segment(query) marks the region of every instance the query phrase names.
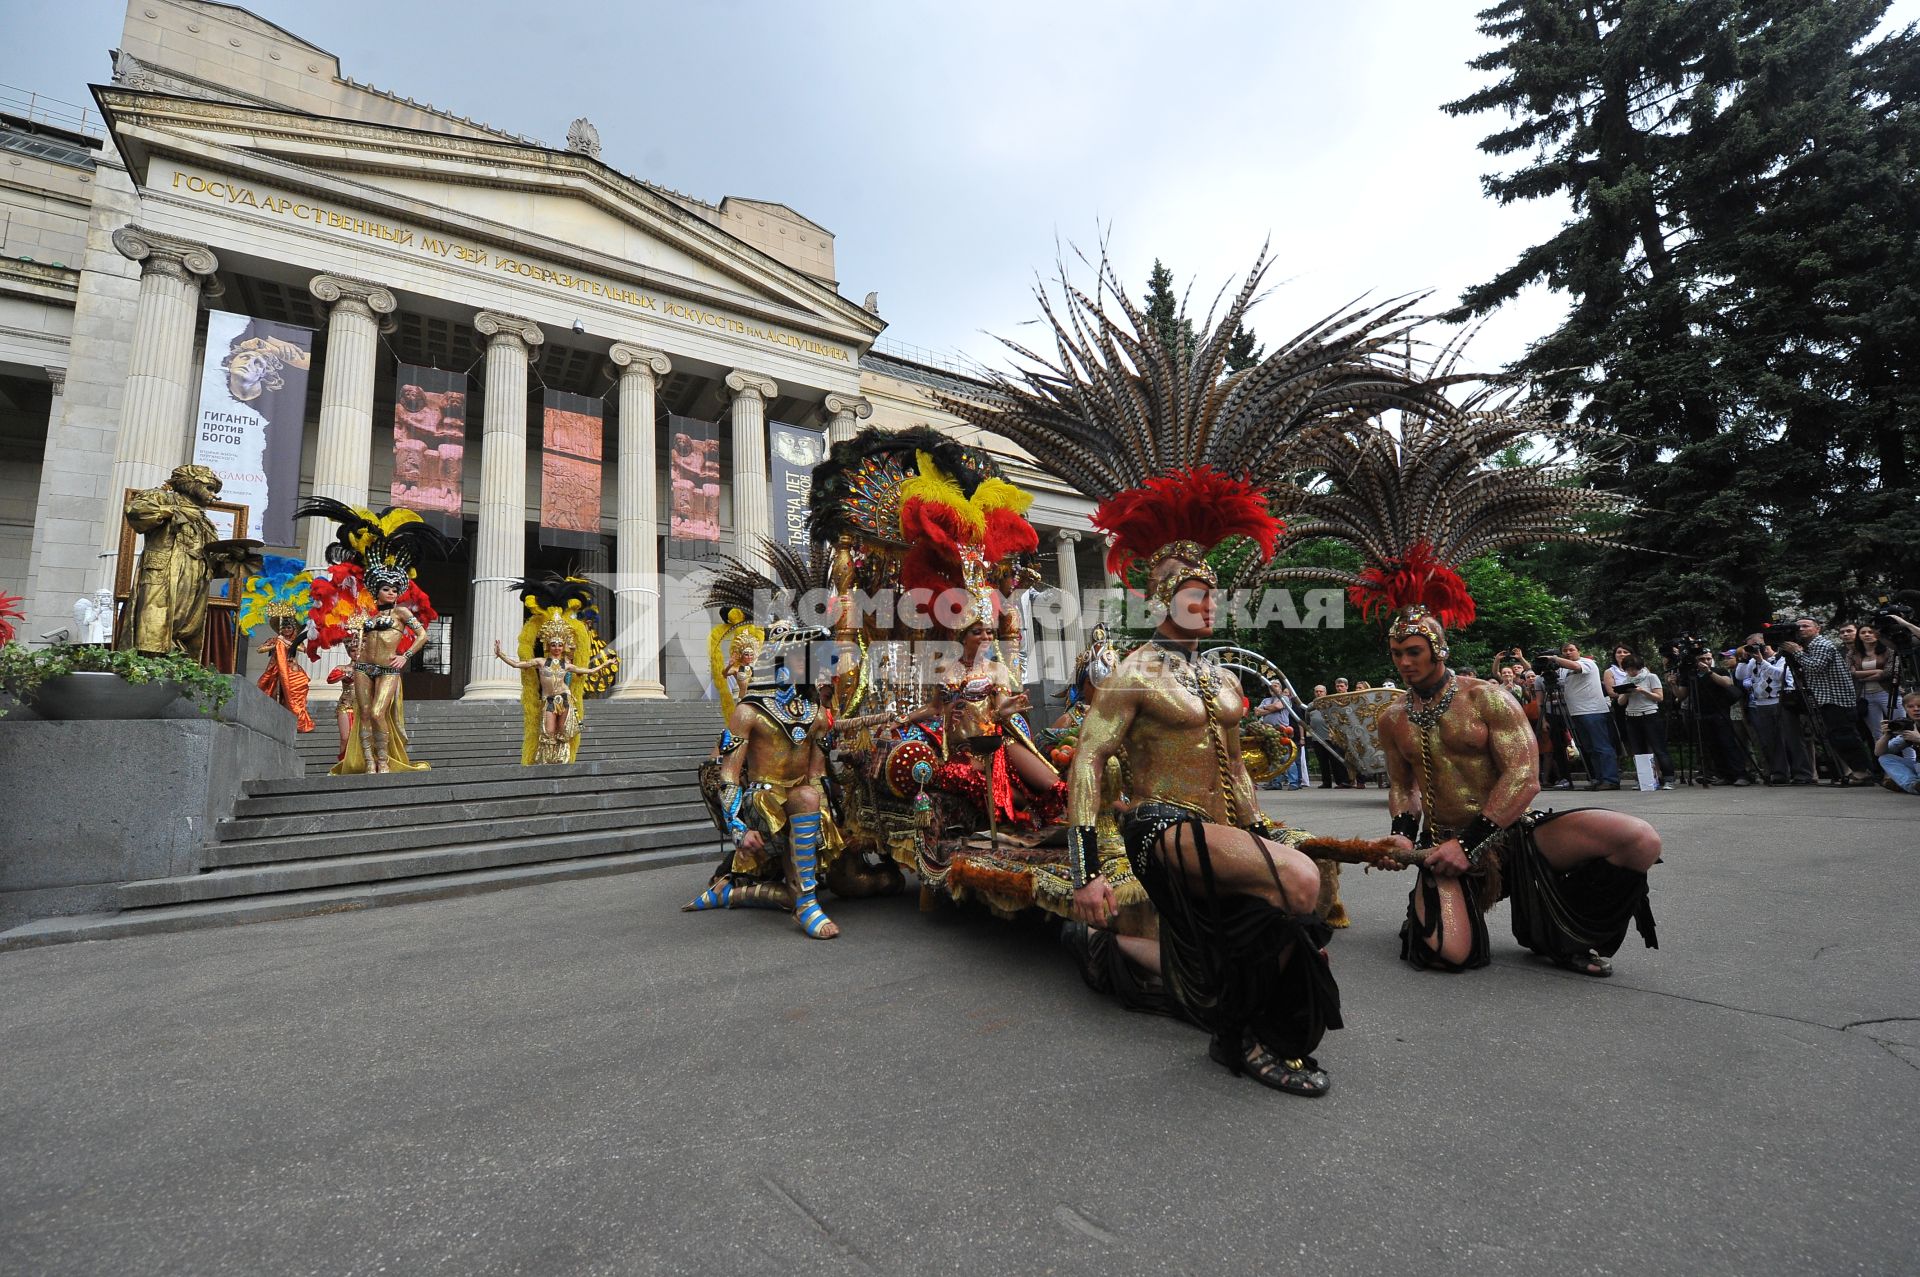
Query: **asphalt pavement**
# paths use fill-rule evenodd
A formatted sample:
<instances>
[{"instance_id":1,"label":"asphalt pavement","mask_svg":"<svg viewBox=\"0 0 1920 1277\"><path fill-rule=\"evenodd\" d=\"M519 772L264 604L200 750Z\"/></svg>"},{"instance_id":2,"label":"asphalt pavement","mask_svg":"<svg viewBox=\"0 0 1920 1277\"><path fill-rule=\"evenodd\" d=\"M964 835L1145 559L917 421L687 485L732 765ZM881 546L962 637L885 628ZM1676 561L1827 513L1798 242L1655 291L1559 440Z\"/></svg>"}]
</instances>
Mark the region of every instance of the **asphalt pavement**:
<instances>
[{"instance_id":1,"label":"asphalt pavement","mask_svg":"<svg viewBox=\"0 0 1920 1277\"><path fill-rule=\"evenodd\" d=\"M1348 869L1343 886L1356 921L1332 945L1348 1023L1321 1048L1335 1090L1312 1102L1270 1092L1208 1063L1201 1034L1165 1019L1127 1013L1087 992L1046 929L949 909L922 915L913 897L829 904L845 935L809 942L779 913L679 914L703 872L667 870L364 912L0 954L0 1272L11 1274L713 1273L1910 1274L1920 1268L1920 932L1911 903L1920 801L1888 793L1797 788L1603 795L1656 824L1670 854L1653 879L1661 949L1628 938L1609 981L1554 970L1519 950L1496 909L1493 966L1464 976L1413 973L1395 959L1408 878ZM1383 793L1317 790L1269 796L1271 810L1311 830L1356 836L1385 829Z\"/></svg>"}]
</instances>

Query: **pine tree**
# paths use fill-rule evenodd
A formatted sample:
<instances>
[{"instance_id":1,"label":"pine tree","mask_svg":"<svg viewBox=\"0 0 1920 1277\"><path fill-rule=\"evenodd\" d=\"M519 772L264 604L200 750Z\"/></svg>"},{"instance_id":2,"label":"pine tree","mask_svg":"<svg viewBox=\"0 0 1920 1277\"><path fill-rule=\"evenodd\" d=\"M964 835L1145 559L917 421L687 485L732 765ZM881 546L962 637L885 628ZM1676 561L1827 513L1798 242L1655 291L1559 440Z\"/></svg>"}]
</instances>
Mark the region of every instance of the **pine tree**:
<instances>
[{"instance_id":1,"label":"pine tree","mask_svg":"<svg viewBox=\"0 0 1920 1277\"><path fill-rule=\"evenodd\" d=\"M1151 269L1146 289L1144 311L1149 320L1159 329L1163 338L1171 348L1190 352L1195 348L1197 338L1192 322L1184 313L1184 305L1173 293L1173 274L1157 257Z\"/></svg>"},{"instance_id":2,"label":"pine tree","mask_svg":"<svg viewBox=\"0 0 1920 1277\"><path fill-rule=\"evenodd\" d=\"M1883 0L1844 0L1811 6L1784 0L1582 0L1508 0L1480 13L1481 30L1504 43L1472 64L1503 79L1445 108L1454 115L1504 109L1514 123L1481 142L1488 155L1525 157L1513 171L1483 179L1493 199L1566 198L1572 214L1558 235L1523 252L1512 267L1463 295L1458 316L1488 312L1536 281L1570 294L1573 308L1560 328L1534 345L1517 368L1582 416L1635 442L1600 478L1644 503L1624 533L1640 550L1609 550L1590 561L1576 588L1598 625L1610 630L1739 629L1764 616L1794 587L1859 593L1865 580L1836 570L1837 542L1815 527L1864 476L1848 473L1848 444L1871 451L1876 492L1903 491L1912 471L1896 388L1911 387L1913 276L1888 273L1888 255L1913 263L1912 31L1860 48L1887 7ZM1817 227L1829 243L1812 253L1802 236ZM1834 288L1853 300L1827 306Z\"/></svg>"}]
</instances>

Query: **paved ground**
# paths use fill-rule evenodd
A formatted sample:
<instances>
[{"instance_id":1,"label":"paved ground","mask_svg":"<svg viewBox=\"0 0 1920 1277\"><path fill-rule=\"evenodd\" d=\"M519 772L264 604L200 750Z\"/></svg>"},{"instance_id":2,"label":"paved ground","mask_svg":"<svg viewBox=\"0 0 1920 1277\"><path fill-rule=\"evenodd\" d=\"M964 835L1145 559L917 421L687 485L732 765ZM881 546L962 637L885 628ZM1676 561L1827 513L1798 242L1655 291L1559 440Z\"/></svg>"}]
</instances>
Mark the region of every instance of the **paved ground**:
<instances>
[{"instance_id":1,"label":"paved ground","mask_svg":"<svg viewBox=\"0 0 1920 1277\"><path fill-rule=\"evenodd\" d=\"M1540 966L1515 947L1496 913L1494 966L1465 978L1413 974L1393 960L1406 879L1347 874L1355 924L1334 946L1350 1024L1322 1049L1337 1089L1317 1103L1274 1095L1211 1066L1194 1030L1113 1009L1088 995L1043 931L950 912L921 917L909 899L840 905L842 940L807 943L778 914L679 915L701 874L670 870L364 913L0 954L0 1272L42 1274L483 1273L1912 1273L1920 1247L1920 999L1912 870L1920 803L1876 791L1716 790L1616 797L1656 821L1673 855L1655 882L1662 950L1623 949L1616 979L1593 981ZM1313 791L1275 805L1307 828L1358 834L1384 825L1380 795Z\"/></svg>"}]
</instances>

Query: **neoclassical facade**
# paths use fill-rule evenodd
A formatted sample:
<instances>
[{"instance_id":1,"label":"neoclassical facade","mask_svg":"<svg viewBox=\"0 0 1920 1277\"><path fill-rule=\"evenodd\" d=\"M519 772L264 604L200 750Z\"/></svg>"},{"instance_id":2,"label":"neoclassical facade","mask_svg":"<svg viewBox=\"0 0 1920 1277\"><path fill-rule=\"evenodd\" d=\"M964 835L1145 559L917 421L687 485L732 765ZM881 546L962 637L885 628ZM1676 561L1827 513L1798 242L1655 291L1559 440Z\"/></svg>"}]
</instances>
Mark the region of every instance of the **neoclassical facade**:
<instances>
[{"instance_id":1,"label":"neoclassical facade","mask_svg":"<svg viewBox=\"0 0 1920 1277\"><path fill-rule=\"evenodd\" d=\"M156 484L191 456L209 306L316 332L301 439L300 493L383 506L393 472L394 369L403 364L466 371L469 390L460 558L422 576L451 626L441 661L408 695L513 698L520 684L490 658L492 641L518 630L519 607L506 585L533 568L570 566L605 575L623 664L619 696L661 696L674 681L661 664L667 560L667 416L718 422L724 548L739 553L769 531L768 421L821 429L837 440L863 427L927 423L970 436L932 397L967 384L959 374L874 349L884 324L873 307L840 296L831 233L780 203L729 198L712 205L622 174L600 160L598 134L582 120L559 150L346 79L336 58L240 8L201 0L131 0L110 83L93 90L103 130L28 117L0 117L13 182L1 196L34 242L0 245L0 588L28 597L27 636L70 628L73 600L111 583L120 546L120 494ZM602 529L597 543L559 555L536 535L541 479L536 393L549 389L605 400ZM1039 495L1032 517L1060 586L1078 592L1076 549L1090 508L999 439L975 437ZM319 564L332 530L315 522L280 550Z\"/></svg>"}]
</instances>

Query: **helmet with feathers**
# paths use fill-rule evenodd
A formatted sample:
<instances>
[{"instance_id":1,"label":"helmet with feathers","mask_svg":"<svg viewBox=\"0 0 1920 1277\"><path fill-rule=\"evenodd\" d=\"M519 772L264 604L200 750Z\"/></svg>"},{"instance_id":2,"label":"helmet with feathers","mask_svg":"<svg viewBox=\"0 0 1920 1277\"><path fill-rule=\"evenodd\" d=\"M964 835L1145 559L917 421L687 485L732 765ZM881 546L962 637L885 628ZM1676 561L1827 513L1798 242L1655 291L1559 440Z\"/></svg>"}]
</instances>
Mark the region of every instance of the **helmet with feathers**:
<instances>
[{"instance_id":1,"label":"helmet with feathers","mask_svg":"<svg viewBox=\"0 0 1920 1277\"><path fill-rule=\"evenodd\" d=\"M426 557L446 557L453 544L411 509L387 506L378 512L323 497L311 497L295 510L296 518L324 518L336 523L336 538L326 549L327 569L312 572L308 617L310 625L309 656L346 638L349 622L373 604L376 593L384 588L397 591L399 605L408 608L424 626L438 617L426 594L413 579L416 562Z\"/></svg>"}]
</instances>

